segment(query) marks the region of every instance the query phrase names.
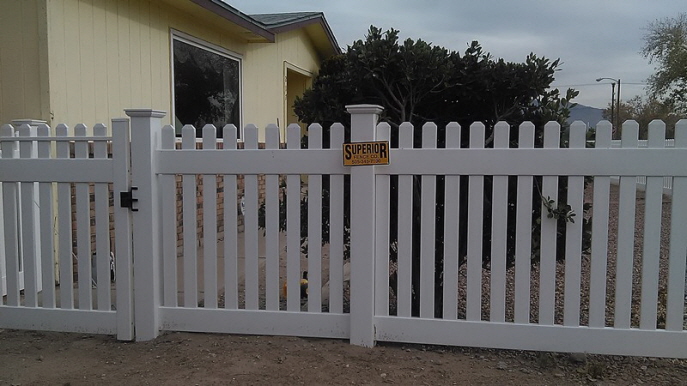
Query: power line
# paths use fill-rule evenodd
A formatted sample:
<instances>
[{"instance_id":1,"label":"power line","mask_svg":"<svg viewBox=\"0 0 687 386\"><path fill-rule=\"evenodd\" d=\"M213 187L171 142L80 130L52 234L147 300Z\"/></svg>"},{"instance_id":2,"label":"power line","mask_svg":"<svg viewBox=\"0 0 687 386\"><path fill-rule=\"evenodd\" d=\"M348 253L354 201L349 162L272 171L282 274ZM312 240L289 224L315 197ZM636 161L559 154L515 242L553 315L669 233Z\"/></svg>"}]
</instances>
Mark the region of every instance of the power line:
<instances>
[{"instance_id":1,"label":"power line","mask_svg":"<svg viewBox=\"0 0 687 386\"><path fill-rule=\"evenodd\" d=\"M597 82L599 83L576 84L562 85L553 85L550 87L571 87L590 86L606 86L609 84L607 83ZM642 85L646 86L647 84L648 83L636 82L622 82L623 85Z\"/></svg>"},{"instance_id":2,"label":"power line","mask_svg":"<svg viewBox=\"0 0 687 386\"><path fill-rule=\"evenodd\" d=\"M599 108L591 106L582 105L578 104L575 108L579 110L589 109L592 110L604 110L603 108Z\"/></svg>"},{"instance_id":3,"label":"power line","mask_svg":"<svg viewBox=\"0 0 687 386\"><path fill-rule=\"evenodd\" d=\"M595 84L590 83L588 84L578 84L560 85L553 85L550 87L572 87L587 86L591 86L598 85L598 83L593 83Z\"/></svg>"}]
</instances>

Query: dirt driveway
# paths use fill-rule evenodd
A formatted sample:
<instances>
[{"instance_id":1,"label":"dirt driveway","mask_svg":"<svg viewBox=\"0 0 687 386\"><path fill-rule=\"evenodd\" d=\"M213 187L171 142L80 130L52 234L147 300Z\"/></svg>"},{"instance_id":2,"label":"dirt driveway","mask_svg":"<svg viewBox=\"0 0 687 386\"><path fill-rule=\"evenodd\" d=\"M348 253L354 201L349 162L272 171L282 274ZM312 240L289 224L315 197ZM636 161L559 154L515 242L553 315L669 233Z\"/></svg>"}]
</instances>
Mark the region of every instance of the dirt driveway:
<instances>
[{"instance_id":1,"label":"dirt driveway","mask_svg":"<svg viewBox=\"0 0 687 386\"><path fill-rule=\"evenodd\" d=\"M376 385L387 384L412 385L687 385L687 361L665 359L600 356L576 356L503 350L470 349L398 344L389 345L381 344L372 349L353 346L342 340L311 339L286 337L222 335L183 333L167 333L150 342L118 342L113 337L65 333L0 330L0 385L318 385Z\"/></svg>"}]
</instances>

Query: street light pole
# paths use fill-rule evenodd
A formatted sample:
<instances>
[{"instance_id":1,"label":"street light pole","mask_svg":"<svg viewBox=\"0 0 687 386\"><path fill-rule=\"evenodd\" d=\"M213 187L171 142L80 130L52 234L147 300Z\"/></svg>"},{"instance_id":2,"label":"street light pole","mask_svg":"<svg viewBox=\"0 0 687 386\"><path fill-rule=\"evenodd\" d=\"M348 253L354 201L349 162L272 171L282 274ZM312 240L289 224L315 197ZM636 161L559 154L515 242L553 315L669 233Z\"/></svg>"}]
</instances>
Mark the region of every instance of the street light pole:
<instances>
[{"instance_id":1,"label":"street light pole","mask_svg":"<svg viewBox=\"0 0 687 386\"><path fill-rule=\"evenodd\" d=\"M612 81L612 92L611 121L615 128L614 132L619 132L621 124L620 119L620 112L621 108L620 103L620 79L609 78L607 77L603 77L601 78L597 78L596 81L599 82L603 80L608 80ZM615 86L616 82L618 86L618 92L616 97L615 108L615 121L614 118L614 113L613 115L614 110L613 106L614 100L613 102L615 91Z\"/></svg>"},{"instance_id":2,"label":"street light pole","mask_svg":"<svg viewBox=\"0 0 687 386\"><path fill-rule=\"evenodd\" d=\"M616 121L615 118L615 108L614 110L615 104L615 97L616 99L615 92L615 83L612 83L612 89L611 108L611 115L610 119L614 126Z\"/></svg>"},{"instance_id":3,"label":"street light pole","mask_svg":"<svg viewBox=\"0 0 687 386\"><path fill-rule=\"evenodd\" d=\"M617 81L618 86L617 95L616 110L617 108L617 128L620 129L622 124L620 115L621 107L620 102L621 96L620 98L621 92L621 83L619 78Z\"/></svg>"}]
</instances>

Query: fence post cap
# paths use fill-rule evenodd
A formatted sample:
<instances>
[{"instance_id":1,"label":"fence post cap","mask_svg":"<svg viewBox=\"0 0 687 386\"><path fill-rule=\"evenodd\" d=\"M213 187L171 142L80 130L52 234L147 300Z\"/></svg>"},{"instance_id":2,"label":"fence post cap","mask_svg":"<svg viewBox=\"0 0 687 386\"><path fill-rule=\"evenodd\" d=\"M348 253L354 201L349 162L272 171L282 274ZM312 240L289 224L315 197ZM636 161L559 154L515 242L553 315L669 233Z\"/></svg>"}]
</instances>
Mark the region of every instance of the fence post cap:
<instances>
[{"instance_id":1,"label":"fence post cap","mask_svg":"<svg viewBox=\"0 0 687 386\"><path fill-rule=\"evenodd\" d=\"M355 105L346 105L345 108L349 114L377 114L381 113L384 109L381 105L367 104L357 104Z\"/></svg>"},{"instance_id":2,"label":"fence post cap","mask_svg":"<svg viewBox=\"0 0 687 386\"><path fill-rule=\"evenodd\" d=\"M130 117L144 117L161 118L166 116L167 112L162 110L146 109L124 109L125 113Z\"/></svg>"},{"instance_id":3,"label":"fence post cap","mask_svg":"<svg viewBox=\"0 0 687 386\"><path fill-rule=\"evenodd\" d=\"M27 124L30 126L37 126L42 124L46 124L47 122L43 120L29 119L16 119L11 121L12 125L17 128L25 124Z\"/></svg>"}]
</instances>

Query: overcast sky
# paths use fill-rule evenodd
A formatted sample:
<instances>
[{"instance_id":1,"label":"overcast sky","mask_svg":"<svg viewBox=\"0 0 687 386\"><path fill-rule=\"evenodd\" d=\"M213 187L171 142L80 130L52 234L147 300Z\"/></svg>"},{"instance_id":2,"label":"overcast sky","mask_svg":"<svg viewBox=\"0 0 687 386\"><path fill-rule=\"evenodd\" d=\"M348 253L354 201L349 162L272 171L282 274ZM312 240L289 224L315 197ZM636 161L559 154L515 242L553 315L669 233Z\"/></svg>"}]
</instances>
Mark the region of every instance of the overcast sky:
<instances>
[{"instance_id":1,"label":"overcast sky","mask_svg":"<svg viewBox=\"0 0 687 386\"><path fill-rule=\"evenodd\" d=\"M392 27L400 31L401 38L418 38L462 53L473 39L479 41L483 48L497 58L522 62L530 52L552 59L560 58L562 63L553 86L563 89L571 87L581 91L575 102L604 109L611 101L611 81L595 82L598 77L621 79L621 98L626 100L636 95L644 95L645 80L653 73L653 67L640 53L646 28L650 22L687 11L687 0L572 0L568 1L528 0L484 0L478 1L456 0L356 0L334 1L298 0L224 0L245 14L314 11L323 12L340 46L344 49L355 40L363 39L370 25L374 25L385 30Z\"/></svg>"}]
</instances>

